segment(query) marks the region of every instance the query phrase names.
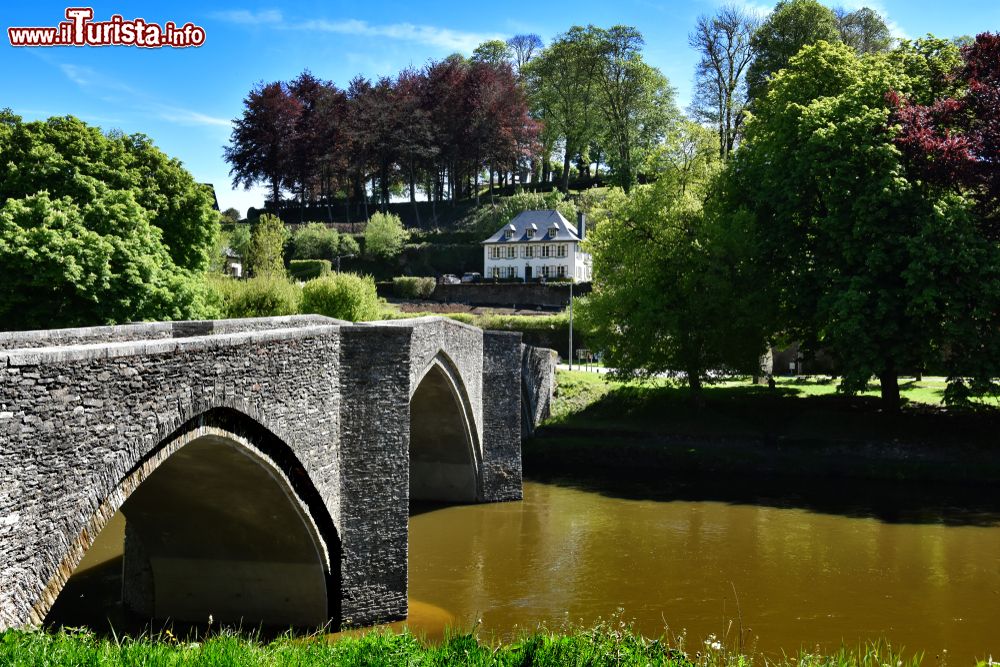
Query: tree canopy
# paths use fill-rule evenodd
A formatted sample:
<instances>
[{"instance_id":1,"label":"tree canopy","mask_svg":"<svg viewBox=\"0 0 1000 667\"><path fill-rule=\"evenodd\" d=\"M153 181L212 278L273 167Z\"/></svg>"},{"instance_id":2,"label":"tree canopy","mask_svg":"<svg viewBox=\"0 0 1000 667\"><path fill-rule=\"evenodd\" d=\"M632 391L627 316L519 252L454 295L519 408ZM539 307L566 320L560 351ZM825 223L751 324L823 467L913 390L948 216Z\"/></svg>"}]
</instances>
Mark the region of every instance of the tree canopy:
<instances>
[{"instance_id":1,"label":"tree canopy","mask_svg":"<svg viewBox=\"0 0 1000 667\"><path fill-rule=\"evenodd\" d=\"M145 135L106 134L70 116L26 123L9 112L0 112L0 261L5 270L4 288L0 293L0 317L7 327L16 329L103 324L136 320L196 318L210 311L200 273L210 265L220 221L209 193L176 161L165 156Z\"/></svg>"},{"instance_id":2,"label":"tree canopy","mask_svg":"<svg viewBox=\"0 0 1000 667\"><path fill-rule=\"evenodd\" d=\"M849 392L863 388L872 375L880 378L884 402L890 409L899 406L898 374L919 372L951 346L961 345L955 303L967 301L975 285L996 286L996 252L978 228L969 197L961 192L927 188L906 164L896 142L891 90L903 96L923 88L924 83L913 80L895 58L884 55L859 57L846 45L821 42L803 49L769 84L769 94L757 101L753 120L747 125L745 140L732 165L729 210L749 212L762 253L759 258L770 270L770 284L785 332L814 349L821 346L834 354L843 373L843 388ZM958 376L970 360L950 357L951 371ZM995 310L987 298L982 307Z\"/></svg>"}]
</instances>

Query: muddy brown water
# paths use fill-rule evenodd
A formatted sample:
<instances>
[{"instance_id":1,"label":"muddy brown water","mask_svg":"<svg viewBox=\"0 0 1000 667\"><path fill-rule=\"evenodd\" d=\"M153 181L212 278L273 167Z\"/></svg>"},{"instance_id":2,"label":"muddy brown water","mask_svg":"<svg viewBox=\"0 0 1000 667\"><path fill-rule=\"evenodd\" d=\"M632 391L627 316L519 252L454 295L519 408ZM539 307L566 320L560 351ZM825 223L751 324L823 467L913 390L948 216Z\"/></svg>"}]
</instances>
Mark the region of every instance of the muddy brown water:
<instances>
[{"instance_id":1,"label":"muddy brown water","mask_svg":"<svg viewBox=\"0 0 1000 667\"><path fill-rule=\"evenodd\" d=\"M685 635L688 649L695 652L710 634L734 644L742 622L746 647L768 655L807 649L831 650L884 636L908 652L923 651L926 664L970 664L974 658L1000 657L1000 503L987 491L920 489L897 491L878 486L863 494L850 486L809 483L796 490L777 480L743 491L733 485L673 482L611 486L586 482L525 482L523 501L488 505L413 507L410 520L410 629L434 641L442 636L446 627L477 628L481 637L505 641L542 625L553 630L615 618L630 622L645 635ZM49 622L99 626L117 620L123 521L118 516L99 538L56 603Z\"/></svg>"}]
</instances>

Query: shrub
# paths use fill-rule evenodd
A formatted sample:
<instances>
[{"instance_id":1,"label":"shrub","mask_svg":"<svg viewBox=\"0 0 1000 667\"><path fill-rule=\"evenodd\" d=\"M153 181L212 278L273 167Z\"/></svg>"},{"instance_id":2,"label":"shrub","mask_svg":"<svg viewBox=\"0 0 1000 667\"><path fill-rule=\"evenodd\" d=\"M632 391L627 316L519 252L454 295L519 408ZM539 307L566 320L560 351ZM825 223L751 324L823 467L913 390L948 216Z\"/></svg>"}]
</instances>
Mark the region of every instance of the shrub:
<instances>
[{"instance_id":1,"label":"shrub","mask_svg":"<svg viewBox=\"0 0 1000 667\"><path fill-rule=\"evenodd\" d=\"M408 235L399 217L394 214L377 212L370 219L367 223L364 234L365 248L365 253L376 257L387 258L395 257L401 252Z\"/></svg>"},{"instance_id":2,"label":"shrub","mask_svg":"<svg viewBox=\"0 0 1000 667\"><path fill-rule=\"evenodd\" d=\"M424 299L429 298L435 289L436 283L435 278L425 277L402 276L393 278L393 291L396 296L401 298L418 299Z\"/></svg>"},{"instance_id":3,"label":"shrub","mask_svg":"<svg viewBox=\"0 0 1000 667\"><path fill-rule=\"evenodd\" d=\"M303 260L315 260L322 259L333 260L339 252L341 241L340 235L335 230L331 229L320 223L309 223L294 233L291 238L291 255L294 259Z\"/></svg>"},{"instance_id":4,"label":"shrub","mask_svg":"<svg viewBox=\"0 0 1000 667\"><path fill-rule=\"evenodd\" d=\"M374 279L370 276L360 276L348 273L338 273L308 281L303 289L302 313L317 314L353 322L368 321L378 319L380 315L380 301L377 295Z\"/></svg>"},{"instance_id":5,"label":"shrub","mask_svg":"<svg viewBox=\"0 0 1000 667\"><path fill-rule=\"evenodd\" d=\"M297 313L301 297L301 289L282 276L272 275L265 275L245 280L238 280L222 277L213 277L209 282L223 317L228 318L283 316Z\"/></svg>"},{"instance_id":6,"label":"shrub","mask_svg":"<svg viewBox=\"0 0 1000 667\"><path fill-rule=\"evenodd\" d=\"M290 261L288 272L291 277L296 280L307 281L316 278L322 277L330 274L332 269L331 261L324 259L294 259Z\"/></svg>"}]
</instances>

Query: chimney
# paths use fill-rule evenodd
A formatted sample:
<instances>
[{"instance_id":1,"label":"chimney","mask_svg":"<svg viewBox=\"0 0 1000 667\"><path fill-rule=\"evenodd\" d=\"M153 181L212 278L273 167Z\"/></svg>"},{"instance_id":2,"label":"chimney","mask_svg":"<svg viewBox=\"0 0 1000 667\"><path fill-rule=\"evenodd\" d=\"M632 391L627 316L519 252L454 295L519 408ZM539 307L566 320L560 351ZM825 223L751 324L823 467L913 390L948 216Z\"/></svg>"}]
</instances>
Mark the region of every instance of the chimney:
<instances>
[{"instance_id":1,"label":"chimney","mask_svg":"<svg viewBox=\"0 0 1000 667\"><path fill-rule=\"evenodd\" d=\"M577 217L577 223L578 235L581 240L585 238L586 230L586 215L582 212L578 212Z\"/></svg>"}]
</instances>

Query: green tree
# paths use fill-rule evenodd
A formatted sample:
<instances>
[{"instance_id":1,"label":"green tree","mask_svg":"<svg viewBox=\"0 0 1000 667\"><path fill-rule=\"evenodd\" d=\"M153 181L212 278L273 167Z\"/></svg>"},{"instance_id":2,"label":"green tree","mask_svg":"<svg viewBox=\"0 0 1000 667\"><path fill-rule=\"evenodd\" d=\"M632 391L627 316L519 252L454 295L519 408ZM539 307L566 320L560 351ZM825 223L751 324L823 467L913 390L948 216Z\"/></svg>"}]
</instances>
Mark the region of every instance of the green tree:
<instances>
[{"instance_id":1,"label":"green tree","mask_svg":"<svg viewBox=\"0 0 1000 667\"><path fill-rule=\"evenodd\" d=\"M227 243L230 249L242 259L245 261L249 254L250 243L251 239L251 225L247 224L238 224L226 233Z\"/></svg>"},{"instance_id":2,"label":"green tree","mask_svg":"<svg viewBox=\"0 0 1000 667\"><path fill-rule=\"evenodd\" d=\"M564 34L557 36L549 46L524 66L522 71L526 77L534 114L544 122L546 131L542 138L544 144L554 139L553 134L562 138L564 145L561 190L568 192L571 159L586 150L600 126L601 114L598 105L602 64L598 30L592 26L586 28L575 26Z\"/></svg>"},{"instance_id":3,"label":"green tree","mask_svg":"<svg viewBox=\"0 0 1000 667\"><path fill-rule=\"evenodd\" d=\"M638 30L629 26L617 25L608 30L596 30L601 63L599 76L600 102L604 117L609 161L614 171L614 179L627 193L637 179L637 167L652 148L658 144L669 127L680 116L673 102L673 92L665 76L642 59L641 50L644 41Z\"/></svg>"},{"instance_id":4,"label":"green tree","mask_svg":"<svg viewBox=\"0 0 1000 667\"><path fill-rule=\"evenodd\" d=\"M843 374L842 388L849 393L864 388L872 376L879 377L884 405L891 410L900 406L898 375L923 369L948 344L949 318L955 316L949 305L964 296L956 290L992 275L975 257L985 257L969 201L959 194L934 190L909 177L893 139L898 129L890 126L889 90L905 95L925 88L926 82L912 80L896 58L880 55L861 58L843 44L820 43L803 49L771 83L766 98L760 98L730 172L728 209L748 213L784 331L814 350L820 346L834 353Z\"/></svg>"},{"instance_id":5,"label":"green tree","mask_svg":"<svg viewBox=\"0 0 1000 667\"><path fill-rule=\"evenodd\" d=\"M136 320L194 318L213 314L200 273L209 266L219 227L209 196L177 162L166 157L142 135L105 134L71 116L26 123L10 112L0 112L0 257L6 275L0 295L0 319L8 328L96 325Z\"/></svg>"},{"instance_id":6,"label":"green tree","mask_svg":"<svg viewBox=\"0 0 1000 667\"><path fill-rule=\"evenodd\" d=\"M401 220L396 214L377 212L369 220L364 231L365 253L372 256L385 259L396 257L401 251L408 237L408 233L404 228Z\"/></svg>"},{"instance_id":7,"label":"green tree","mask_svg":"<svg viewBox=\"0 0 1000 667\"><path fill-rule=\"evenodd\" d=\"M231 207L220 213L222 224L236 224L240 222L241 218L240 212L235 208Z\"/></svg>"},{"instance_id":8,"label":"green tree","mask_svg":"<svg viewBox=\"0 0 1000 667\"><path fill-rule=\"evenodd\" d=\"M726 371L756 374L765 345L764 320L757 316L756 299L746 294L743 257L753 245L738 225L722 225L722 219L705 210L692 188L682 192L675 179L664 177L653 185L637 187L629 196L619 193L607 198L608 216L590 235L589 247L593 255L593 292L579 303L580 318L590 345L605 352L604 361L616 369L615 376L647 378L666 372L683 372L696 399L704 383L722 379ZM716 140L712 135L704 145L707 159L718 161Z\"/></svg>"},{"instance_id":9,"label":"green tree","mask_svg":"<svg viewBox=\"0 0 1000 667\"><path fill-rule=\"evenodd\" d=\"M471 60L474 62L481 62L496 66L504 64L510 64L513 54L512 50L505 41L496 39L483 42L473 50Z\"/></svg>"},{"instance_id":10,"label":"green tree","mask_svg":"<svg viewBox=\"0 0 1000 667\"><path fill-rule=\"evenodd\" d=\"M751 40L760 22L756 16L736 5L725 5L712 16L702 15L697 21L695 30L689 35L689 45L698 51L699 61L696 69L694 98L691 105L692 114L697 120L708 123L717 128L720 158L726 159L733 150L745 116L744 110L747 101L746 88L746 73L753 56Z\"/></svg>"},{"instance_id":11,"label":"green tree","mask_svg":"<svg viewBox=\"0 0 1000 667\"><path fill-rule=\"evenodd\" d=\"M263 214L251 229L249 246L247 250L246 263L249 270L253 276L284 275L284 266L283 255L284 247L289 237L287 230L279 217L271 214Z\"/></svg>"},{"instance_id":12,"label":"green tree","mask_svg":"<svg viewBox=\"0 0 1000 667\"><path fill-rule=\"evenodd\" d=\"M853 49L860 55L888 52L892 46L893 40L890 30L882 17L872 9L865 6L850 13L842 9L835 10L841 41Z\"/></svg>"},{"instance_id":13,"label":"green tree","mask_svg":"<svg viewBox=\"0 0 1000 667\"><path fill-rule=\"evenodd\" d=\"M814 0L781 0L754 34L750 44L755 56L747 71L747 86L749 100L757 100L763 95L769 78L787 65L791 59L805 46L821 41L834 42L840 41L840 30L837 18L833 11Z\"/></svg>"}]
</instances>

